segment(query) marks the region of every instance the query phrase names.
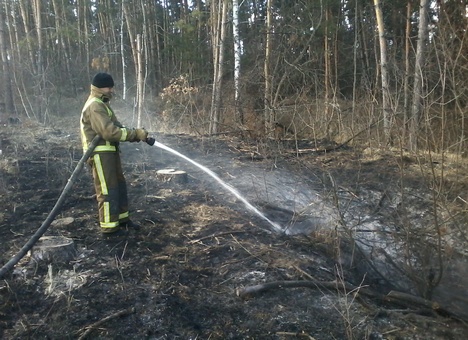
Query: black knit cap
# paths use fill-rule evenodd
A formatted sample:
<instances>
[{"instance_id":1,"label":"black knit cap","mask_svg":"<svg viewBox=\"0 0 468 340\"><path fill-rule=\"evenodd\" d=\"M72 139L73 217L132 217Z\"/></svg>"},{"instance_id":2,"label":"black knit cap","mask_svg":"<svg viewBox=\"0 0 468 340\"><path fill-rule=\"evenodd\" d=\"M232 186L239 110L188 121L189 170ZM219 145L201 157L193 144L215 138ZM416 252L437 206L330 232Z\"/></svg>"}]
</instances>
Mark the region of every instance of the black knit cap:
<instances>
[{"instance_id":1,"label":"black knit cap","mask_svg":"<svg viewBox=\"0 0 468 340\"><path fill-rule=\"evenodd\" d=\"M107 73L97 73L94 77L91 84L98 88L113 87L114 87L114 83L113 79L111 75Z\"/></svg>"}]
</instances>

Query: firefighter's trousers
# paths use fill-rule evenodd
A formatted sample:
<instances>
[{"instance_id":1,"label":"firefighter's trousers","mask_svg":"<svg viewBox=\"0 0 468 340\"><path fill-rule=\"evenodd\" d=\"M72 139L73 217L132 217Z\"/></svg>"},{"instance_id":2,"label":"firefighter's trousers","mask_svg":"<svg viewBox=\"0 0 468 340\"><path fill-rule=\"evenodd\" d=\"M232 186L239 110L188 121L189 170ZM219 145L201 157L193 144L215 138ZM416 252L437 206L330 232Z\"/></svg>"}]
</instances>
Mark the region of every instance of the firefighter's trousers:
<instances>
[{"instance_id":1,"label":"firefighter's trousers","mask_svg":"<svg viewBox=\"0 0 468 340\"><path fill-rule=\"evenodd\" d=\"M91 167L94 180L94 185L97 197L99 216L99 221L102 233L109 233L119 230L119 224L129 220L128 202L126 182L123 174L120 156L118 151L116 152L97 152L89 159L88 163Z\"/></svg>"}]
</instances>

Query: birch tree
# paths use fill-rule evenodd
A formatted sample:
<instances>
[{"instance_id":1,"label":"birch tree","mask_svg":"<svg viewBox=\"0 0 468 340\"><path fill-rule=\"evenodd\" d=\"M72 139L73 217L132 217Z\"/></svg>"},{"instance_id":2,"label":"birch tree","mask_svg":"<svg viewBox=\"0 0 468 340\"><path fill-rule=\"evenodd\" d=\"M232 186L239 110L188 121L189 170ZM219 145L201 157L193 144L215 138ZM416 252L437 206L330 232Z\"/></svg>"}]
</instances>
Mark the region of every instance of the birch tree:
<instances>
[{"instance_id":1,"label":"birch tree","mask_svg":"<svg viewBox=\"0 0 468 340\"><path fill-rule=\"evenodd\" d=\"M384 131L386 142L390 142L390 103L389 86L388 77L387 54L387 44L385 35L385 31L383 18L383 14L380 0L374 0L379 38L380 56L380 65L381 85L382 101L383 121Z\"/></svg>"},{"instance_id":2,"label":"birch tree","mask_svg":"<svg viewBox=\"0 0 468 340\"><path fill-rule=\"evenodd\" d=\"M124 0L122 0L121 6L121 10L120 17L121 15L120 34L120 55L121 59L122 77L122 99L124 100L126 99L127 89L127 84L126 69L127 67L125 59L125 53L124 32L124 22L125 18L124 7Z\"/></svg>"},{"instance_id":3,"label":"birch tree","mask_svg":"<svg viewBox=\"0 0 468 340\"><path fill-rule=\"evenodd\" d=\"M141 128L141 118L144 99L144 85L143 62L143 48L142 35L138 33L137 38L137 78L136 76L137 88L136 102L137 112L137 126Z\"/></svg>"},{"instance_id":4,"label":"birch tree","mask_svg":"<svg viewBox=\"0 0 468 340\"><path fill-rule=\"evenodd\" d=\"M240 76L242 47L239 32L239 7L238 0L233 0L233 29L234 51L234 83L235 99L235 103L236 119L238 123L242 125L244 121L243 113L240 101Z\"/></svg>"},{"instance_id":5,"label":"birch tree","mask_svg":"<svg viewBox=\"0 0 468 340\"><path fill-rule=\"evenodd\" d=\"M273 45L273 22L272 7L275 0L268 0L267 3L266 34L265 58L264 63L264 77L265 81L264 98L264 118L265 132L266 136L272 136L274 131L275 117L275 113L272 106L273 96L273 89L271 69L271 64Z\"/></svg>"}]
</instances>

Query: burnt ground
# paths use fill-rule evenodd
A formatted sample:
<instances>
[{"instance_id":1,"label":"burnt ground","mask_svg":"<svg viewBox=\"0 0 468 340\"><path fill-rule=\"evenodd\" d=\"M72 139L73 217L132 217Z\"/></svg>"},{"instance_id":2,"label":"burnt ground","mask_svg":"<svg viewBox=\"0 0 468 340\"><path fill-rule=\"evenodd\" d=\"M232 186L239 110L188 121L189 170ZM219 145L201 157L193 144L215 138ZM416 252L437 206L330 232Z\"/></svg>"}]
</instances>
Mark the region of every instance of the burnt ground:
<instances>
[{"instance_id":1,"label":"burnt ground","mask_svg":"<svg viewBox=\"0 0 468 340\"><path fill-rule=\"evenodd\" d=\"M373 294L356 295L348 288L361 285L362 277L334 260L333 241L310 234L290 236L275 233L267 222L246 209L209 178L173 155L142 143L124 143L122 155L134 220L143 224L140 231L129 230L127 235L104 240L98 229L94 194L88 169L82 172L57 217L58 222L49 228L46 235L61 235L74 240L78 253L75 259L66 263L35 262L28 255L0 283L0 339L63 339L67 338L140 339L462 339L468 330L463 322L446 315L381 299L382 287L370 284L364 288ZM81 156L78 135L74 129L45 128L29 122L19 126L0 126L0 208L0 266L4 265L27 241L47 217ZM363 169L357 162L357 151L345 147L331 153L312 152L298 157L287 143L271 148L233 138L206 138L183 135L155 135L157 139L207 166L225 179L242 174L243 169L266 171L280 169L320 178L325 169L340 177L344 186L352 184L357 171L371 186L398 173L398 165L382 158ZM244 296L239 294L245 287L276 281L308 281L325 282L329 284L294 288L277 287L259 294ZM181 168L189 172L188 184L158 181L156 171L163 168ZM350 284L347 289L333 289L333 282Z\"/></svg>"}]
</instances>

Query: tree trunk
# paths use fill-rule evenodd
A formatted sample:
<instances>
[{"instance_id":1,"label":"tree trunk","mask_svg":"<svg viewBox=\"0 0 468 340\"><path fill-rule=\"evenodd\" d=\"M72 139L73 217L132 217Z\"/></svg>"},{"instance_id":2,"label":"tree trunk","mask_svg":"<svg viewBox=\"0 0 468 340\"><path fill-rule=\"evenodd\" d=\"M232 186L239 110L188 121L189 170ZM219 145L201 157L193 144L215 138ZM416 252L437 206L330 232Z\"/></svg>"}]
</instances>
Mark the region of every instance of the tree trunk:
<instances>
[{"instance_id":1,"label":"tree trunk","mask_svg":"<svg viewBox=\"0 0 468 340\"><path fill-rule=\"evenodd\" d=\"M218 132L219 128L221 105L222 79L224 68L224 48L226 33L227 5L227 0L220 0L218 5L221 10L216 26L221 28L214 45L214 65L215 65L211 112L209 133L214 134Z\"/></svg>"},{"instance_id":2,"label":"tree trunk","mask_svg":"<svg viewBox=\"0 0 468 340\"><path fill-rule=\"evenodd\" d=\"M84 24L85 44L85 49L87 61L86 66L87 64L87 70L88 74L90 73L91 69L90 70L91 64L90 65L91 58L90 39L88 25L89 27L89 20L88 15L90 11L90 9L85 0L84 9L84 21L83 26Z\"/></svg>"},{"instance_id":3,"label":"tree trunk","mask_svg":"<svg viewBox=\"0 0 468 340\"><path fill-rule=\"evenodd\" d=\"M388 76L387 53L387 48L384 25L382 9L380 0L374 0L379 37L380 53L380 61L381 83L382 100L383 122L385 140L386 144L390 142L390 112L389 89Z\"/></svg>"},{"instance_id":4,"label":"tree trunk","mask_svg":"<svg viewBox=\"0 0 468 340\"><path fill-rule=\"evenodd\" d=\"M37 39L37 43L38 45L36 53L37 63L37 73L39 81L35 84L34 89L36 103L34 105L35 110L34 114L36 118L43 122L47 121L47 117L42 113L46 114L47 110L45 106L47 98L46 83L46 79L44 57L44 38L42 21L41 0L34 0L33 8L35 28Z\"/></svg>"},{"instance_id":5,"label":"tree trunk","mask_svg":"<svg viewBox=\"0 0 468 340\"><path fill-rule=\"evenodd\" d=\"M240 72L241 64L240 66L241 54L241 42L239 34L239 7L238 0L233 0L233 28L234 50L234 80L235 100L236 120L238 124L243 125L244 121L243 113L242 108L240 102Z\"/></svg>"},{"instance_id":6,"label":"tree trunk","mask_svg":"<svg viewBox=\"0 0 468 340\"><path fill-rule=\"evenodd\" d=\"M170 22L169 17L167 11L163 11L162 35L162 45L165 46L169 46L170 44L169 38ZM168 74L169 72L168 71L170 67L168 60L171 56L165 56L164 58L164 62L162 62L162 69L164 74ZM168 3L167 5L167 0L163 0L163 7L167 9Z\"/></svg>"},{"instance_id":7,"label":"tree trunk","mask_svg":"<svg viewBox=\"0 0 468 340\"><path fill-rule=\"evenodd\" d=\"M423 62L425 48L428 32L428 14L429 0L420 0L419 22L418 29L418 39L416 53L414 77L413 96L411 115L411 119L409 141L409 148L413 151L417 150L418 146L418 137L420 126L421 113L422 109L423 88L422 84L423 80L423 71L424 67Z\"/></svg>"},{"instance_id":8,"label":"tree trunk","mask_svg":"<svg viewBox=\"0 0 468 340\"><path fill-rule=\"evenodd\" d=\"M44 63L43 57L44 47L43 30L42 26L41 5L41 0L34 0L33 8L35 27L37 39L38 47L37 52L36 50L37 60L38 73L40 76L44 76L43 71L44 73L44 66L43 61Z\"/></svg>"},{"instance_id":9,"label":"tree trunk","mask_svg":"<svg viewBox=\"0 0 468 340\"><path fill-rule=\"evenodd\" d=\"M122 6L124 13L128 33L131 47L134 65L135 69L135 73L138 74L138 68L137 70L138 60L138 49L136 45L136 41L134 29L131 24L130 20L131 16L129 16L128 9L125 1L123 1Z\"/></svg>"},{"instance_id":10,"label":"tree trunk","mask_svg":"<svg viewBox=\"0 0 468 340\"><path fill-rule=\"evenodd\" d=\"M148 18L147 23L145 23L145 32L146 40L148 45L147 50L148 50L146 60L147 63L151 63L151 65L154 65L154 69L146 78L146 84L151 84L158 93L160 89L160 82L158 81L160 73L159 68L159 59L156 54L157 46L159 42L157 33L158 27L157 12L158 6L154 5L155 6L149 6L148 11ZM150 72L151 68L150 67L145 69ZM148 77L151 77L149 83L148 81Z\"/></svg>"},{"instance_id":11,"label":"tree trunk","mask_svg":"<svg viewBox=\"0 0 468 340\"><path fill-rule=\"evenodd\" d=\"M409 107L410 93L409 87L410 69L410 58L409 60L411 45L411 19L412 7L411 0L409 0L407 4L406 28L405 31L405 67L404 90L404 104L403 111L404 109L403 118L402 140L404 141L406 140L408 120Z\"/></svg>"},{"instance_id":12,"label":"tree trunk","mask_svg":"<svg viewBox=\"0 0 468 340\"><path fill-rule=\"evenodd\" d=\"M5 27L4 12L3 12L5 8L2 2L0 9L0 52L2 63L2 76L1 83L2 83L0 88L2 95L0 98L0 123L6 121L6 116L15 114L14 102L13 101L12 86L9 62L6 43L5 38Z\"/></svg>"},{"instance_id":13,"label":"tree trunk","mask_svg":"<svg viewBox=\"0 0 468 340\"><path fill-rule=\"evenodd\" d=\"M212 25L211 29L211 33L212 38L211 42L212 46L213 62L213 85L211 103L211 107L209 127L209 133L216 133L215 123L214 119L216 115L215 110L216 112L215 104L217 96L216 90L218 90L217 83L219 68L219 61L220 35L221 29L220 25L221 11L221 0L217 0L212 2L210 10L211 20Z\"/></svg>"},{"instance_id":14,"label":"tree trunk","mask_svg":"<svg viewBox=\"0 0 468 340\"><path fill-rule=\"evenodd\" d=\"M146 1L141 0L140 4L143 17L143 27L142 40L140 50L141 65L140 72L141 73L140 78L141 78L140 101L139 116L140 118L138 123L138 127L141 127L141 116L143 112L145 99L147 78L148 78L148 64L150 55L148 49L148 27L146 11L144 3Z\"/></svg>"},{"instance_id":15,"label":"tree trunk","mask_svg":"<svg viewBox=\"0 0 468 340\"><path fill-rule=\"evenodd\" d=\"M355 125L356 107L357 95L358 85L357 81L358 81L357 77L358 71L357 63L358 59L358 49L354 47L353 52L353 79L352 102L352 107L351 132L354 136ZM359 0L355 0L355 4L354 29L354 42L355 46L359 46L359 22L358 20L360 11Z\"/></svg>"},{"instance_id":16,"label":"tree trunk","mask_svg":"<svg viewBox=\"0 0 468 340\"><path fill-rule=\"evenodd\" d=\"M90 53L89 39L88 18L88 9L87 0L77 0L77 22L79 42L79 61L85 61L84 65L83 65L86 71L86 75L90 76L89 75L91 71L90 66L91 66L90 61L91 60Z\"/></svg>"},{"instance_id":17,"label":"tree trunk","mask_svg":"<svg viewBox=\"0 0 468 340\"><path fill-rule=\"evenodd\" d=\"M16 9L13 3L6 1L5 4L5 23L8 29L10 57L9 64L11 66L10 73L12 77L11 81L15 84L18 96L22 104L25 113L28 118L32 117L33 109L33 105L26 94L28 93L23 79L23 72L16 65L16 60L22 60L20 47L18 42L20 41L18 30L18 25L16 21ZM13 103L16 113L17 109L15 103ZM12 22L10 22L10 15L7 14L11 12L11 18ZM11 6L8 8L8 3ZM33 68L32 64L30 68Z\"/></svg>"},{"instance_id":18,"label":"tree trunk","mask_svg":"<svg viewBox=\"0 0 468 340\"><path fill-rule=\"evenodd\" d=\"M28 10L28 5L26 0L20 0L19 2L21 15L23 23L25 34L27 48L30 61L31 69L34 75L37 72L36 67L36 61L34 55L31 39L31 35L30 33L32 32L29 25Z\"/></svg>"},{"instance_id":19,"label":"tree trunk","mask_svg":"<svg viewBox=\"0 0 468 340\"><path fill-rule=\"evenodd\" d=\"M121 15L120 36L120 51L121 57L122 79L122 100L126 100L127 89L126 68L125 56L124 31L124 22L125 18L124 7L124 1L122 1L121 8Z\"/></svg>"},{"instance_id":20,"label":"tree trunk","mask_svg":"<svg viewBox=\"0 0 468 340\"><path fill-rule=\"evenodd\" d=\"M143 39L141 34L138 34L137 37L137 94L136 98L137 116L137 126L141 128L141 117L144 98L144 92L143 90L144 86L143 63L143 49L142 44L143 46L142 39Z\"/></svg>"},{"instance_id":21,"label":"tree trunk","mask_svg":"<svg viewBox=\"0 0 468 340\"><path fill-rule=\"evenodd\" d=\"M324 47L324 94L325 100L324 113L327 120L331 122L331 104L330 106L331 96L331 53L329 45L329 31L330 11L327 7L325 10L325 22L324 43L323 41ZM330 137L330 128L327 128L327 136Z\"/></svg>"},{"instance_id":22,"label":"tree trunk","mask_svg":"<svg viewBox=\"0 0 468 340\"><path fill-rule=\"evenodd\" d=\"M61 15L64 8L57 3L57 0L52 0L53 9L55 14L54 17L55 21L55 25L58 41L58 47L57 51L59 60L63 60L65 63L65 71L66 79L60 79L60 83L65 83L70 81L71 68L69 64L70 60L68 53L68 49L67 45L63 36L62 22L66 24L66 15ZM64 73L60 72L61 76Z\"/></svg>"},{"instance_id":23,"label":"tree trunk","mask_svg":"<svg viewBox=\"0 0 468 340\"><path fill-rule=\"evenodd\" d=\"M274 110L272 106L272 100L273 98L272 93L273 89L271 69L272 48L273 48L272 42L273 38L273 19L272 8L274 0L268 0L267 3L266 35L266 45L265 50L264 71L265 87L264 96L264 118L265 132L266 136L273 136L275 129L275 114Z\"/></svg>"},{"instance_id":24,"label":"tree trunk","mask_svg":"<svg viewBox=\"0 0 468 340\"><path fill-rule=\"evenodd\" d=\"M164 87L163 80L163 74L162 63L163 65L162 57L161 44L160 35L158 30L161 24L158 20L158 18L156 14L155 17L155 34L154 32L155 37L154 44L155 42L156 54L156 73L157 89L160 90Z\"/></svg>"}]
</instances>

